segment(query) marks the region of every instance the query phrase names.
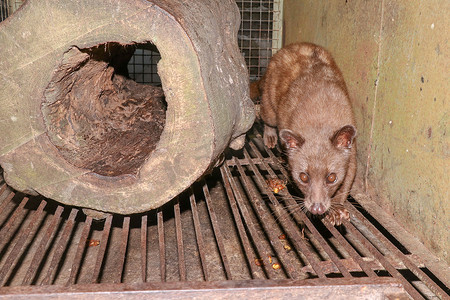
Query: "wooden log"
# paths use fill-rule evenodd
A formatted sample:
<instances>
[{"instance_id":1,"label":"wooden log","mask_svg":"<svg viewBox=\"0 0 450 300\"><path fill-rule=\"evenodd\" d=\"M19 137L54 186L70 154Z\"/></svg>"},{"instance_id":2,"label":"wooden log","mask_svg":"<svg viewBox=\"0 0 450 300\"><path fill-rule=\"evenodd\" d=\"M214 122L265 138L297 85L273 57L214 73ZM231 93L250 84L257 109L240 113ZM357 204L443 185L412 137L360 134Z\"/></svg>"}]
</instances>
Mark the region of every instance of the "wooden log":
<instances>
[{"instance_id":1,"label":"wooden log","mask_svg":"<svg viewBox=\"0 0 450 300\"><path fill-rule=\"evenodd\" d=\"M38 193L66 204L102 211L126 214L142 212L161 206L188 187L214 165L218 157L228 146L237 149L243 146L243 137L254 121L253 105L248 96L248 78L244 60L238 48L236 38L240 20L236 4L230 0L153 0L149 1L105 0L29 0L12 16L0 24L0 160L6 182L19 191ZM124 67L136 46L145 47L155 45L162 56L157 66L163 89L139 84L126 77L127 73Z\"/></svg>"}]
</instances>

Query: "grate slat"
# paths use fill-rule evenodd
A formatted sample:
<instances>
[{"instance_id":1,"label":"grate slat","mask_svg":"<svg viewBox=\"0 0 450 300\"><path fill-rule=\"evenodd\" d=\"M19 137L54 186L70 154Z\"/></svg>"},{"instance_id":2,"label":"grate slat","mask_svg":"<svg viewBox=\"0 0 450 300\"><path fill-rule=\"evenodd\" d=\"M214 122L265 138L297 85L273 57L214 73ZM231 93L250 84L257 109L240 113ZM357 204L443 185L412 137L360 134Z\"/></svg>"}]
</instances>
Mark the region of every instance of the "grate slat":
<instances>
[{"instance_id":1,"label":"grate slat","mask_svg":"<svg viewBox=\"0 0 450 300\"><path fill-rule=\"evenodd\" d=\"M233 191L230 183L232 179L228 167L223 164L220 169L222 178L225 188L229 203L231 207L234 219L237 226L239 236L241 241L243 245L244 251L247 261L247 263L250 269L252 278L255 279L260 279L265 278L259 269L257 269L252 258L255 257L250 244L249 238L246 233L244 225L242 221Z\"/></svg>"},{"instance_id":2,"label":"grate slat","mask_svg":"<svg viewBox=\"0 0 450 300\"><path fill-rule=\"evenodd\" d=\"M78 272L82 263L82 256L84 251L86 247L86 244L91 227L92 221L92 217L87 216L85 221L84 224L83 230L79 239L76 253L73 261L70 275L68 280L66 286L68 286L72 284L75 284L76 280L77 275L78 277Z\"/></svg>"},{"instance_id":3,"label":"grate slat","mask_svg":"<svg viewBox=\"0 0 450 300\"><path fill-rule=\"evenodd\" d=\"M3 183L0 189L0 196L2 196L2 194L6 191L7 187L7 184L5 183ZM1 209L0 212L1 214Z\"/></svg>"},{"instance_id":4,"label":"grate slat","mask_svg":"<svg viewBox=\"0 0 450 300\"><path fill-rule=\"evenodd\" d=\"M13 232L12 233L11 229L19 215L23 213L24 209L24 207L27 203L29 199L28 197L24 197L17 208L16 208L14 212L5 225L0 231L0 236L1 234L2 238L0 241L0 250L3 249L3 248L10 239ZM6 206L12 199L15 195L15 193L11 193L5 200L2 205ZM2 209L4 208L3 206Z\"/></svg>"},{"instance_id":5,"label":"grate slat","mask_svg":"<svg viewBox=\"0 0 450 300\"><path fill-rule=\"evenodd\" d=\"M98 283L100 279L99 277L101 269L105 255L108 242L109 238L110 232L113 216L111 214L107 216L104 226L100 242L100 246L98 250L97 256L94 268L91 279L91 283Z\"/></svg>"},{"instance_id":6,"label":"grate slat","mask_svg":"<svg viewBox=\"0 0 450 300\"><path fill-rule=\"evenodd\" d=\"M140 239L141 251L141 274L142 282L147 282L147 262L148 264L147 257L147 228L148 216L149 215L145 214L141 217Z\"/></svg>"},{"instance_id":7,"label":"grate slat","mask_svg":"<svg viewBox=\"0 0 450 300\"><path fill-rule=\"evenodd\" d=\"M179 198L177 198L177 201L174 206L175 224L176 228L177 248L178 257L178 261L180 280L182 281L186 281L186 264L184 252L184 247L182 231L181 216L180 211Z\"/></svg>"},{"instance_id":8,"label":"grate slat","mask_svg":"<svg viewBox=\"0 0 450 300\"><path fill-rule=\"evenodd\" d=\"M403 285L406 291L415 299L425 299L405 278L401 275L399 271L392 266L383 255L383 254L378 251L359 231L353 224L354 223L344 220L343 223L346 229L350 231L361 243L365 247L369 250L371 254L375 257L392 276L400 281ZM328 223L331 225L328 220L324 219L323 222Z\"/></svg>"},{"instance_id":9,"label":"grate slat","mask_svg":"<svg viewBox=\"0 0 450 300\"><path fill-rule=\"evenodd\" d=\"M203 235L201 229L200 221L195 197L193 189L191 187L190 191L191 193L189 199L190 197L190 202L193 219L194 223L194 227L200 258L203 272L204 280L209 281L205 251L204 252L205 247L203 239Z\"/></svg>"},{"instance_id":10,"label":"grate slat","mask_svg":"<svg viewBox=\"0 0 450 300\"><path fill-rule=\"evenodd\" d=\"M58 227L57 226L64 208L63 206L58 206L55 213L52 217L51 221L48 225L46 232L45 230L45 235L41 238L41 242L36 250L35 254L28 269L26 274L22 282L22 285L29 285L36 274L36 272L44 256L52 238L56 233Z\"/></svg>"},{"instance_id":11,"label":"grate slat","mask_svg":"<svg viewBox=\"0 0 450 300\"><path fill-rule=\"evenodd\" d=\"M327 228L338 241L344 248L348 253L351 257L369 277L373 278L377 277L377 276L373 270L366 261L363 260L363 259L357 252L349 243L339 232L335 227L328 222L324 222L324 224Z\"/></svg>"},{"instance_id":12,"label":"grate slat","mask_svg":"<svg viewBox=\"0 0 450 300\"><path fill-rule=\"evenodd\" d=\"M219 222L215 213L211 199L208 187L205 181L202 179L203 187L203 192L205 196L207 206L211 221L214 233L218 247L222 260L223 265L225 270L226 277L228 280L232 280L232 276L226 253L225 251L224 240L223 236L221 232Z\"/></svg>"},{"instance_id":13,"label":"grate slat","mask_svg":"<svg viewBox=\"0 0 450 300\"><path fill-rule=\"evenodd\" d=\"M258 257L254 258L256 264L256 260L261 260L272 255L272 251L264 242L265 238L262 232L257 229L257 223L250 217L250 213L246 206L244 202L244 197L241 192L237 186L236 179L235 177L231 177L230 182L236 197L237 204L247 228L253 241L253 244L256 248ZM270 279L274 279L278 277L278 275L273 268L263 263L262 262L261 266L265 272L266 276Z\"/></svg>"},{"instance_id":14,"label":"grate slat","mask_svg":"<svg viewBox=\"0 0 450 300\"><path fill-rule=\"evenodd\" d=\"M53 283L53 280L58 270L58 266L60 265L61 261L64 251L68 245L69 238L75 223L75 218L78 213L78 209L72 208L69 218L65 225L62 233L56 245L57 245L50 264L48 268L47 273L43 280L42 279L41 285L48 285Z\"/></svg>"},{"instance_id":15,"label":"grate slat","mask_svg":"<svg viewBox=\"0 0 450 300\"><path fill-rule=\"evenodd\" d=\"M160 267L160 271L161 281L162 282L166 281L166 261L165 246L164 225L163 211L158 211L157 216L157 220L159 248Z\"/></svg>"},{"instance_id":16,"label":"grate slat","mask_svg":"<svg viewBox=\"0 0 450 300\"><path fill-rule=\"evenodd\" d=\"M27 227L22 229L19 237L16 241L14 247L8 256L3 266L0 270L0 287L4 285L6 281L8 273L13 265L14 261L19 258L19 257L27 244L26 242L31 233L37 229L35 227L33 231L33 227L37 225L37 220L41 217L44 208L47 204L46 200L42 200L38 208L34 213L29 222ZM25 197L21 204L25 203L29 200ZM22 207L20 210L24 209Z\"/></svg>"},{"instance_id":17,"label":"grate slat","mask_svg":"<svg viewBox=\"0 0 450 300\"><path fill-rule=\"evenodd\" d=\"M320 265L317 259L312 252L307 246L303 238L299 232L295 228L296 226L278 202L278 201L274 196L265 182L263 177L256 167L251 161L250 155L246 149L244 149L244 154L246 158L250 161L250 166L253 172L256 176L258 180L260 185L264 187L269 198L273 206L273 210L275 213L278 220L282 223L284 228L287 233L292 239L294 243L306 258L319 278L326 278L325 274ZM276 240L276 236L270 236L270 240ZM278 253L283 253L281 248ZM288 265L292 265L292 262L288 262Z\"/></svg>"},{"instance_id":18,"label":"grate slat","mask_svg":"<svg viewBox=\"0 0 450 300\"><path fill-rule=\"evenodd\" d=\"M282 233L279 229L277 234L273 231L277 230L277 226L269 211L265 208L262 200L259 194L258 195L253 186L251 185L249 177L245 173L243 168L237 161L237 167L241 177L243 178L244 185L246 189L250 196L249 199L257 213L258 218L261 220L261 224L271 241L276 241L278 236ZM285 254L285 250L281 244L274 242L272 245L277 253L277 257L283 265L286 272L289 278L296 279L300 276L296 270L291 266L294 266L294 261L290 256ZM275 211L277 215L277 219L284 224L285 219L279 215L277 210L275 207ZM254 173L256 174L257 170L253 169ZM288 228L288 231L295 235L295 233L292 233ZM246 156L247 160L250 158ZM308 251L306 248L304 250Z\"/></svg>"},{"instance_id":19,"label":"grate slat","mask_svg":"<svg viewBox=\"0 0 450 300\"><path fill-rule=\"evenodd\" d=\"M119 261L118 260L115 277L113 280L113 283L118 283L122 282L122 276L125 264L126 256L126 250L127 250L130 222L130 218L131 217L128 216L124 217L121 235L121 242L119 246L119 251L117 256Z\"/></svg>"},{"instance_id":20,"label":"grate slat","mask_svg":"<svg viewBox=\"0 0 450 300\"><path fill-rule=\"evenodd\" d=\"M369 229L372 234L373 234L394 254L396 258L404 263L406 267L410 270L432 290L436 294L444 300L444 297L448 297L447 293L443 290L435 283L419 268L406 256L390 241L378 230L376 229L374 225L367 220L354 206L347 202L344 206Z\"/></svg>"}]
</instances>

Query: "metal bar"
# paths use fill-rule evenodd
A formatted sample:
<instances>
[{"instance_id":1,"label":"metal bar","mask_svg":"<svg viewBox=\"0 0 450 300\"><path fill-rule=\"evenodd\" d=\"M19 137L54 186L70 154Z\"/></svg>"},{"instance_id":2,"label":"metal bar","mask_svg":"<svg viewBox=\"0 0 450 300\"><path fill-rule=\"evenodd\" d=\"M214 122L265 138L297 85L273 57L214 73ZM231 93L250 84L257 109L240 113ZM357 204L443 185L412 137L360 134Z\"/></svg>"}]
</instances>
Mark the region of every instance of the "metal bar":
<instances>
[{"instance_id":1,"label":"metal bar","mask_svg":"<svg viewBox=\"0 0 450 300\"><path fill-rule=\"evenodd\" d=\"M162 282L166 281L166 264L165 247L164 226L163 214L162 211L158 211L157 216L158 235L159 237L159 248L160 266L160 270L161 280Z\"/></svg>"},{"instance_id":2,"label":"metal bar","mask_svg":"<svg viewBox=\"0 0 450 300\"><path fill-rule=\"evenodd\" d=\"M339 258L336 254L331 248L322 236L310 221L306 215L297 208L299 208L298 204L288 192L288 195L283 197L288 202L291 213L292 214L304 223L318 241L321 246L325 251L330 258L337 267L344 277L351 277L351 275L341 262ZM253 151L260 160L263 156L251 140L249 144ZM262 164L263 168L268 171L270 176L276 177L275 173L264 161Z\"/></svg>"},{"instance_id":3,"label":"metal bar","mask_svg":"<svg viewBox=\"0 0 450 300\"><path fill-rule=\"evenodd\" d=\"M350 273L347 268L343 265L341 261L335 252L331 248L309 219L305 214L305 213L298 210L296 211L291 208L295 206L295 204L298 208L298 203L291 197L287 196L287 201L290 206L291 212L302 221L311 232L315 238L319 241L320 246L322 247L344 277L352 277Z\"/></svg>"},{"instance_id":4,"label":"metal bar","mask_svg":"<svg viewBox=\"0 0 450 300\"><path fill-rule=\"evenodd\" d=\"M1 229L0 234L3 237L0 241L0 248L1 250L10 239L13 232L10 232L12 226L19 215L23 210L25 206L29 199L28 197L24 197L19 205L15 210L13 214L8 221L5 226ZM12 192L2 204L2 209L4 209L3 204L5 206L11 201L15 194L13 193Z\"/></svg>"},{"instance_id":5,"label":"metal bar","mask_svg":"<svg viewBox=\"0 0 450 300\"><path fill-rule=\"evenodd\" d=\"M142 282L146 282L147 280L147 221L148 217L146 213L145 215L142 216L141 221L141 270Z\"/></svg>"},{"instance_id":6,"label":"metal bar","mask_svg":"<svg viewBox=\"0 0 450 300\"><path fill-rule=\"evenodd\" d=\"M195 197L193 189L191 187L190 192L191 190L190 198L191 210L193 215L194 227L197 241L198 249L201 261L204 278L204 280L208 281L209 279L207 268L207 265L205 253L205 248L203 240L203 237L201 229Z\"/></svg>"},{"instance_id":7,"label":"metal bar","mask_svg":"<svg viewBox=\"0 0 450 300\"><path fill-rule=\"evenodd\" d=\"M344 247L344 248L350 256L361 268L366 274L368 276L372 278L376 278L378 277L373 270L366 261L363 260L363 259L353 247L340 233L331 223L327 222L323 222L323 223L332 234L338 241L340 245Z\"/></svg>"},{"instance_id":8,"label":"metal bar","mask_svg":"<svg viewBox=\"0 0 450 300\"><path fill-rule=\"evenodd\" d=\"M343 224L345 225L346 229L350 231L361 243L365 247L371 252L371 253L383 266L393 277L399 280L409 295L415 299L425 299L404 277L400 274L398 270L394 268L380 252L372 245L370 241L368 241L350 221L343 220ZM323 221L329 223L325 218Z\"/></svg>"},{"instance_id":9,"label":"metal bar","mask_svg":"<svg viewBox=\"0 0 450 300\"><path fill-rule=\"evenodd\" d=\"M356 299L406 299L398 294L404 294L404 290L397 280L389 277L371 278L336 278L295 280L248 280L205 282L201 281L189 282L180 282L125 284L78 285L67 287L62 286L36 287L7 287L2 290L2 298L7 299L93 299L99 300L124 299L130 300L151 299L247 299L251 300L270 299L337 299L342 300L351 298Z\"/></svg>"},{"instance_id":10,"label":"metal bar","mask_svg":"<svg viewBox=\"0 0 450 300\"><path fill-rule=\"evenodd\" d=\"M255 223L252 219L248 210L244 203L244 200L242 195L238 188L234 177L230 177L230 182L233 188L235 194L239 209L245 221L247 227L253 240L253 243L257 249L258 254L263 257L255 258L255 260L259 259L273 255L271 250L267 247L266 247L264 242L265 238L260 231L256 229ZM267 276L272 279L277 277L278 275L272 267L262 264L262 266L266 272ZM240 168L239 172L242 176L243 171L242 166L236 165ZM237 159L236 162L238 164Z\"/></svg>"},{"instance_id":11,"label":"metal bar","mask_svg":"<svg viewBox=\"0 0 450 300\"><path fill-rule=\"evenodd\" d=\"M281 164L279 158L275 156L275 155L268 147L264 146L264 149L268 154L270 158L265 158L265 161L267 161L276 165L282 173L286 180L289 182L291 181L289 173L287 172L285 167ZM253 129L256 133L256 135L258 135L262 137L262 134L256 128L256 126L254 126ZM249 141L250 142L253 144L253 142Z\"/></svg>"},{"instance_id":12,"label":"metal bar","mask_svg":"<svg viewBox=\"0 0 450 300\"><path fill-rule=\"evenodd\" d=\"M268 187L260 173L252 162L247 150L244 148L244 155L250 162L250 166L257 178L260 185L265 187L268 195L274 207L273 208L278 220L282 223L283 227L291 238L293 242L302 252L315 271L316 274L321 278L326 278L325 274L321 268L313 254L304 241L300 233L295 228L297 227L289 217L286 212L281 206ZM260 195L256 195L252 197L255 203L255 206L258 211L260 216L263 217L265 212L261 209L262 205L258 204ZM275 242L276 238L268 226L266 229L271 240ZM283 253L283 249L280 244L275 243L279 248L279 254ZM265 222L274 221L266 217L266 220L263 220L263 224L269 224ZM242 176L246 177L245 173L241 173ZM243 171L242 167L239 167ZM290 262L288 265L292 265Z\"/></svg>"},{"instance_id":13,"label":"metal bar","mask_svg":"<svg viewBox=\"0 0 450 300\"><path fill-rule=\"evenodd\" d=\"M99 248L98 250L96 262L94 267L93 274L91 279L91 283L97 283L99 282L99 278L100 272L102 266L109 237L111 227L113 215L109 214L106 219L104 226Z\"/></svg>"},{"instance_id":14,"label":"metal bar","mask_svg":"<svg viewBox=\"0 0 450 300\"><path fill-rule=\"evenodd\" d=\"M272 163L273 159L271 158L253 158L253 162L256 164L260 164L264 162L268 163ZM236 158L241 165L244 166L248 165L250 164L247 159L238 159ZM236 166L234 160L228 160L224 163L229 167L232 167Z\"/></svg>"},{"instance_id":15,"label":"metal bar","mask_svg":"<svg viewBox=\"0 0 450 300\"><path fill-rule=\"evenodd\" d=\"M31 283L42 260L44 256L52 238L55 235L58 228L57 224L60 220L60 217L64 209L63 206L58 205L54 215L53 215L51 220L48 225L47 229L44 235L41 239L41 242L36 250L30 265L24 278L23 277L22 285L27 285Z\"/></svg>"},{"instance_id":16,"label":"metal bar","mask_svg":"<svg viewBox=\"0 0 450 300\"><path fill-rule=\"evenodd\" d=\"M213 230L216 240L217 244L222 260L225 271L226 278L229 280L232 280L232 276L228 261L227 256L225 251L224 240L223 236L220 230L220 226L212 204L211 197L208 188L207 183L202 179L203 186L203 190L206 200L206 202L210 217Z\"/></svg>"},{"instance_id":17,"label":"metal bar","mask_svg":"<svg viewBox=\"0 0 450 300\"><path fill-rule=\"evenodd\" d=\"M353 215L355 217L359 219L370 231L377 238L393 253L395 257L404 263L407 268L411 271L431 289L435 294L443 299L449 295L443 290L433 281L419 268L413 263L388 239L370 222L351 204L347 201L344 205Z\"/></svg>"},{"instance_id":18,"label":"metal bar","mask_svg":"<svg viewBox=\"0 0 450 300\"><path fill-rule=\"evenodd\" d=\"M186 280L186 265L184 253L184 247L182 231L181 217L180 212L179 199L177 196L177 201L174 206L175 221L176 231L177 244L178 262L180 278L181 282Z\"/></svg>"},{"instance_id":19,"label":"metal bar","mask_svg":"<svg viewBox=\"0 0 450 300\"><path fill-rule=\"evenodd\" d=\"M45 285L52 284L59 265L65 249L67 246L71 232L73 228L75 219L78 213L78 209L72 208L69 218L66 223L62 233L57 243L56 244L56 248L54 253L46 275L42 281L40 285Z\"/></svg>"},{"instance_id":20,"label":"metal bar","mask_svg":"<svg viewBox=\"0 0 450 300\"><path fill-rule=\"evenodd\" d=\"M6 191L7 185L6 183L3 183L0 189L0 196ZM1 213L1 209L0 211Z\"/></svg>"},{"instance_id":21,"label":"metal bar","mask_svg":"<svg viewBox=\"0 0 450 300\"><path fill-rule=\"evenodd\" d=\"M356 263L354 259L350 257L351 258L345 258L340 260L341 262L349 272L361 272L363 271L358 263ZM328 260L326 261L321 261L320 263L326 274L335 273L340 272L332 261ZM368 264L373 270L385 270L383 266L374 258L365 257L365 260ZM305 272L312 272L312 267L309 265L302 268ZM399 262L393 266L398 269L404 268L404 265ZM366 278L364 277L358 277L359 278ZM372 278L377 278L376 276Z\"/></svg>"},{"instance_id":22,"label":"metal bar","mask_svg":"<svg viewBox=\"0 0 450 300\"><path fill-rule=\"evenodd\" d=\"M25 246L27 245L26 241L29 235L37 229L32 227L38 224L38 219L42 214L43 210L47 203L46 201L42 200L38 208L34 213L32 217L29 222L27 227L22 229L20 235L16 241L14 247L7 258L0 271L0 287L4 285L6 281L8 273L14 262L21 254Z\"/></svg>"},{"instance_id":23,"label":"metal bar","mask_svg":"<svg viewBox=\"0 0 450 300\"><path fill-rule=\"evenodd\" d=\"M252 162L255 164L260 164L271 174L269 175L275 176L275 174L272 169L269 165L271 163L277 165L277 166L282 173L286 180L289 180L289 174L281 164L277 158L270 149L265 146L264 147L267 153L269 154L270 158L265 158L263 157L261 152L260 151L252 141L248 141L248 143L255 154L256 154L257 158L252 158Z\"/></svg>"},{"instance_id":24,"label":"metal bar","mask_svg":"<svg viewBox=\"0 0 450 300\"><path fill-rule=\"evenodd\" d=\"M87 239L89 234L92 222L92 217L88 216L87 215L85 222L78 244L76 253L72 264L71 273L68 281L66 285L67 286L71 284L75 284L76 280L76 276L78 275L78 271L82 263L82 257L83 253L86 248Z\"/></svg>"},{"instance_id":25,"label":"metal bar","mask_svg":"<svg viewBox=\"0 0 450 300\"><path fill-rule=\"evenodd\" d=\"M245 230L237 205L236 200L233 194L233 191L230 184L231 180L231 175L227 166L226 167L224 163L220 168L223 184L224 182L225 189L233 215L238 230L239 236L243 246L245 255L247 260L247 263L250 268L251 272L251 277L255 279L256 278L262 279L264 277L259 270L256 269L254 262L251 257L254 257L250 242Z\"/></svg>"},{"instance_id":26,"label":"metal bar","mask_svg":"<svg viewBox=\"0 0 450 300\"><path fill-rule=\"evenodd\" d=\"M126 253L128 242L129 231L130 223L130 218L129 216L125 216L123 221L122 232L122 237L121 242L119 246L119 251L117 256L119 259L115 268L116 272L115 277L113 280L113 283L118 283L122 282L122 276L124 268L126 257Z\"/></svg>"}]
</instances>

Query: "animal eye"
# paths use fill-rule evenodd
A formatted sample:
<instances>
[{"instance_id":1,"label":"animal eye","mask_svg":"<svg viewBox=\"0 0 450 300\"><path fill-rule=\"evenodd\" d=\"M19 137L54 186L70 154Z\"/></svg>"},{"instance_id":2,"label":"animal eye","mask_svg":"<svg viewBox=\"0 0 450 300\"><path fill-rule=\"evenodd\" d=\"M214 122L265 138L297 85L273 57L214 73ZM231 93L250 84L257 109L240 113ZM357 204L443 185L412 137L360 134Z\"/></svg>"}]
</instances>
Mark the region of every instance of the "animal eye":
<instances>
[{"instance_id":1,"label":"animal eye","mask_svg":"<svg viewBox=\"0 0 450 300\"><path fill-rule=\"evenodd\" d=\"M327 177L326 179L327 183L331 184L332 183L336 182L337 178L337 175L334 173L330 173Z\"/></svg>"},{"instance_id":2,"label":"animal eye","mask_svg":"<svg viewBox=\"0 0 450 300\"><path fill-rule=\"evenodd\" d=\"M300 180L304 183L308 183L309 181L309 177L305 172L304 174L303 172L299 174L299 176Z\"/></svg>"}]
</instances>

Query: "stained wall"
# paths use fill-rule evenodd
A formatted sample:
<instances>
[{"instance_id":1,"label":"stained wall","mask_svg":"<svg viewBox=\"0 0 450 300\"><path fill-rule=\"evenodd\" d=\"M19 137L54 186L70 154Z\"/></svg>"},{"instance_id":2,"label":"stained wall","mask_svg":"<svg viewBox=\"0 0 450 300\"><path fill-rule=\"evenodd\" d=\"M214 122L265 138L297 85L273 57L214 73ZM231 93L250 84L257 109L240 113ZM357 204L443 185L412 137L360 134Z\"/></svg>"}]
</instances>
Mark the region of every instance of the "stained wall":
<instances>
[{"instance_id":1,"label":"stained wall","mask_svg":"<svg viewBox=\"0 0 450 300\"><path fill-rule=\"evenodd\" d=\"M313 42L329 48L343 72L351 94L358 127L358 155L360 175L377 194L374 198L384 209L392 213L399 222L407 229L424 242L426 246L440 257L450 263L450 201L449 192L450 152L448 132L450 106L448 100L450 82L449 35L449 25L450 2L437 0L421 1L417 0L405 1L384 0L380 1L350 0L329 1L323 0L284 0L284 44L300 41Z\"/></svg>"}]
</instances>

